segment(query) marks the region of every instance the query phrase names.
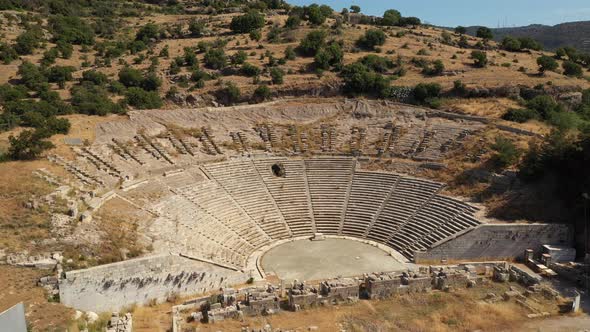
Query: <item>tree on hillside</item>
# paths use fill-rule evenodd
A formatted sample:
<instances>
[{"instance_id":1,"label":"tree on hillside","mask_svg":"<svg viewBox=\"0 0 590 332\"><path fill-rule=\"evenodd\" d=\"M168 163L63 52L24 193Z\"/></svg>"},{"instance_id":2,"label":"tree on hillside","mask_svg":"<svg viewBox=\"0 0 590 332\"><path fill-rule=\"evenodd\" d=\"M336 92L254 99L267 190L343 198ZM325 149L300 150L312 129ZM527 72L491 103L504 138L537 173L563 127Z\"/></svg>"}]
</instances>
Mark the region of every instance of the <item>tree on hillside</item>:
<instances>
[{"instance_id":1,"label":"tree on hillside","mask_svg":"<svg viewBox=\"0 0 590 332\"><path fill-rule=\"evenodd\" d=\"M511 36L506 36L502 41L501 46L503 49L508 51L515 52L520 51L522 47L521 43L518 39Z\"/></svg>"},{"instance_id":2,"label":"tree on hillside","mask_svg":"<svg viewBox=\"0 0 590 332\"><path fill-rule=\"evenodd\" d=\"M492 30L486 27L481 27L477 29L476 36L485 40L489 40L493 39L493 35Z\"/></svg>"},{"instance_id":3,"label":"tree on hillside","mask_svg":"<svg viewBox=\"0 0 590 332\"><path fill-rule=\"evenodd\" d=\"M454 30L455 33L462 35L466 33L467 31L467 29L465 27L461 26L457 26Z\"/></svg>"},{"instance_id":4,"label":"tree on hillside","mask_svg":"<svg viewBox=\"0 0 590 332\"><path fill-rule=\"evenodd\" d=\"M191 37L193 37L197 38L201 37L205 28L205 24L203 21L194 19L189 23L189 27L188 27Z\"/></svg>"},{"instance_id":5,"label":"tree on hillside","mask_svg":"<svg viewBox=\"0 0 590 332\"><path fill-rule=\"evenodd\" d=\"M356 41L358 46L366 49L373 50L376 46L380 46L384 44L387 38L385 34L382 30L378 29L371 29L366 31L365 35Z\"/></svg>"},{"instance_id":6,"label":"tree on hillside","mask_svg":"<svg viewBox=\"0 0 590 332\"><path fill-rule=\"evenodd\" d=\"M549 56L544 55L537 58L537 63L539 67L539 71L542 75L543 74L547 71L553 71L557 69L558 65L557 61L553 58Z\"/></svg>"},{"instance_id":7,"label":"tree on hillside","mask_svg":"<svg viewBox=\"0 0 590 332\"><path fill-rule=\"evenodd\" d=\"M213 69L222 69L226 66L227 62L227 58L223 49L210 49L205 53L204 58L204 62L206 67Z\"/></svg>"},{"instance_id":8,"label":"tree on hillside","mask_svg":"<svg viewBox=\"0 0 590 332\"><path fill-rule=\"evenodd\" d=\"M9 143L8 156L13 160L32 160L37 158L45 151L55 147L52 143L46 140L50 135L47 130L41 129L34 130L36 131L27 130L20 133L18 137L10 136L9 139Z\"/></svg>"},{"instance_id":9,"label":"tree on hillside","mask_svg":"<svg viewBox=\"0 0 590 332\"><path fill-rule=\"evenodd\" d=\"M390 9L385 11L381 20L380 19L380 23L381 25L390 26L394 26L399 24L402 17L400 12L396 10L392 9Z\"/></svg>"},{"instance_id":10,"label":"tree on hillside","mask_svg":"<svg viewBox=\"0 0 590 332\"><path fill-rule=\"evenodd\" d=\"M357 5L351 5L350 7L350 11L353 13L359 13L361 12L361 8Z\"/></svg>"},{"instance_id":11,"label":"tree on hillside","mask_svg":"<svg viewBox=\"0 0 590 332\"><path fill-rule=\"evenodd\" d=\"M321 30L315 30L308 33L300 43L297 48L300 53L306 56L313 56L326 44L325 39L327 35L325 31Z\"/></svg>"},{"instance_id":12,"label":"tree on hillside","mask_svg":"<svg viewBox=\"0 0 590 332\"><path fill-rule=\"evenodd\" d=\"M487 55L485 52L477 50L476 50L471 53L471 57L474 61L474 66L480 68L486 67L488 62Z\"/></svg>"},{"instance_id":13,"label":"tree on hillside","mask_svg":"<svg viewBox=\"0 0 590 332\"><path fill-rule=\"evenodd\" d=\"M248 33L255 30L260 29L264 26L265 22L263 15L257 11L252 10L247 13L240 16L237 16L232 19L230 24L230 28L233 32L238 33Z\"/></svg>"},{"instance_id":14,"label":"tree on hillside","mask_svg":"<svg viewBox=\"0 0 590 332\"><path fill-rule=\"evenodd\" d=\"M563 62L562 66L564 70L564 74L568 76L575 77L582 77L583 73L582 71L582 67L578 64L572 61L567 60Z\"/></svg>"}]
</instances>

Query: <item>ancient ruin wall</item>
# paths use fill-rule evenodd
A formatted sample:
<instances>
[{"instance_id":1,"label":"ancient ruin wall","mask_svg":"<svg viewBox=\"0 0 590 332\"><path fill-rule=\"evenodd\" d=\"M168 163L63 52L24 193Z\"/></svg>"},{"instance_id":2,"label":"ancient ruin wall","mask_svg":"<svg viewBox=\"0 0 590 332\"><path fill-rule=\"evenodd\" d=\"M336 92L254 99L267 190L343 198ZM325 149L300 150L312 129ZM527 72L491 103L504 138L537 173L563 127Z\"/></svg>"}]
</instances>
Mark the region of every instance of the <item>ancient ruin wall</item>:
<instances>
[{"instance_id":1,"label":"ancient ruin wall","mask_svg":"<svg viewBox=\"0 0 590 332\"><path fill-rule=\"evenodd\" d=\"M201 262L174 255L162 255L136 259L80 270L67 272L65 278L60 280L60 298L62 303L79 310L99 312L116 311L133 304L146 304L153 300L161 302L171 295L185 295L203 293L221 287L245 282L249 278L246 274L216 266L205 262Z\"/></svg>"},{"instance_id":2,"label":"ancient ruin wall","mask_svg":"<svg viewBox=\"0 0 590 332\"><path fill-rule=\"evenodd\" d=\"M517 259L522 258L525 249L532 248L538 255L543 244L566 245L571 244L572 236L570 228L563 224L485 224L478 227L453 239L435 245L426 252L416 252L414 257L417 263L443 259L454 260L510 259Z\"/></svg>"}]
</instances>

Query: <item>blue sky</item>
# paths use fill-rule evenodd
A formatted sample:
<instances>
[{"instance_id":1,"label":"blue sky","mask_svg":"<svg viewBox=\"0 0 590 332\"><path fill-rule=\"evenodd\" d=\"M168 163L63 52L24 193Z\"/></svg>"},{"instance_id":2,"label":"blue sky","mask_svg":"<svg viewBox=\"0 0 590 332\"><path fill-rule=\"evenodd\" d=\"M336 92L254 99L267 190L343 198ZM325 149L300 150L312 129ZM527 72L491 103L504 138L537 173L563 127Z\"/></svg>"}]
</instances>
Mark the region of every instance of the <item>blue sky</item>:
<instances>
[{"instance_id":1,"label":"blue sky","mask_svg":"<svg viewBox=\"0 0 590 332\"><path fill-rule=\"evenodd\" d=\"M288 3L295 5L305 5L315 3L326 4L338 11L353 4L359 5L364 13L372 15L380 15L387 9L393 8L399 10L405 16L416 16L429 23L442 26L473 25L485 25L490 27L505 26L521 26L535 23L553 25L565 22L590 20L590 0L493 0L489 1L473 0L416 0L406 1L368 0L345 1L339 0L287 0Z\"/></svg>"}]
</instances>

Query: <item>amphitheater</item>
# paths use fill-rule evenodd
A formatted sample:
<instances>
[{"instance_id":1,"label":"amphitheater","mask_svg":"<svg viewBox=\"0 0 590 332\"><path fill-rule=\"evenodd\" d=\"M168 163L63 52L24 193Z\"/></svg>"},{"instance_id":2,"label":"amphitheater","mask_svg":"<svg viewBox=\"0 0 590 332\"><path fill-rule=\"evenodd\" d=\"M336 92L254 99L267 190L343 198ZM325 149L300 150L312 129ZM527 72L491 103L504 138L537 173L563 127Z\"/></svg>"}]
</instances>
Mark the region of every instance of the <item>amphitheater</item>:
<instances>
[{"instance_id":1,"label":"amphitheater","mask_svg":"<svg viewBox=\"0 0 590 332\"><path fill-rule=\"evenodd\" d=\"M65 168L76 180L68 182L89 208L81 215L86 222L110 199L119 199L146 214L139 231L151 243L152 253L136 259L65 273L60 281L60 298L63 303L81 310L110 311L132 304L164 299L171 294L197 294L245 282L249 279L305 280L359 275L379 271L403 271L416 264L445 260L465 260L517 258L528 248L538 249L543 244L570 244L572 235L567 226L558 224L500 223L486 220L480 208L464 199L450 197L442 193L444 184L413 176L412 170L423 168L438 170L447 158L468 138L489 125L486 120L398 104L342 100L316 101L312 103L289 102L222 108L160 111L156 110L131 112L127 119L100 123L96 129L96 140L91 144L71 146L76 158L53 155L49 159ZM387 171L375 171L371 166L375 160L387 160L392 167ZM43 169L41 175L59 184L65 181Z\"/></svg>"}]
</instances>

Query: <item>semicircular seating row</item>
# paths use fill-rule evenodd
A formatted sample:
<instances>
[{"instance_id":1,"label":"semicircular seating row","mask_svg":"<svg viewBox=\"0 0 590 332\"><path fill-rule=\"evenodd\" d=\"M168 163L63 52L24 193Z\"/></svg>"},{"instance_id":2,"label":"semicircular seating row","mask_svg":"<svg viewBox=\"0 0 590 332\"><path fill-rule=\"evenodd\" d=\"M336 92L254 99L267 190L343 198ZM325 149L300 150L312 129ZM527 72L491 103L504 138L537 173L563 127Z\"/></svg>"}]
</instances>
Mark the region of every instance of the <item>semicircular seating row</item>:
<instances>
[{"instance_id":1,"label":"semicircular seating row","mask_svg":"<svg viewBox=\"0 0 590 332\"><path fill-rule=\"evenodd\" d=\"M157 224L159 236L171 250L241 268L245 266L249 255L259 248L277 240L321 233L328 235L340 235L372 240L387 245L411 259L415 250L426 250L436 243L481 224L474 217L475 208L463 202L438 194L443 185L435 182L387 173L355 170L356 160L348 157L321 157L309 159L291 159L285 158L251 159L210 164L201 167L211 180L191 183L172 189L174 194L158 204L159 217ZM272 165L280 164L284 173L278 176L272 171Z\"/></svg>"}]
</instances>

